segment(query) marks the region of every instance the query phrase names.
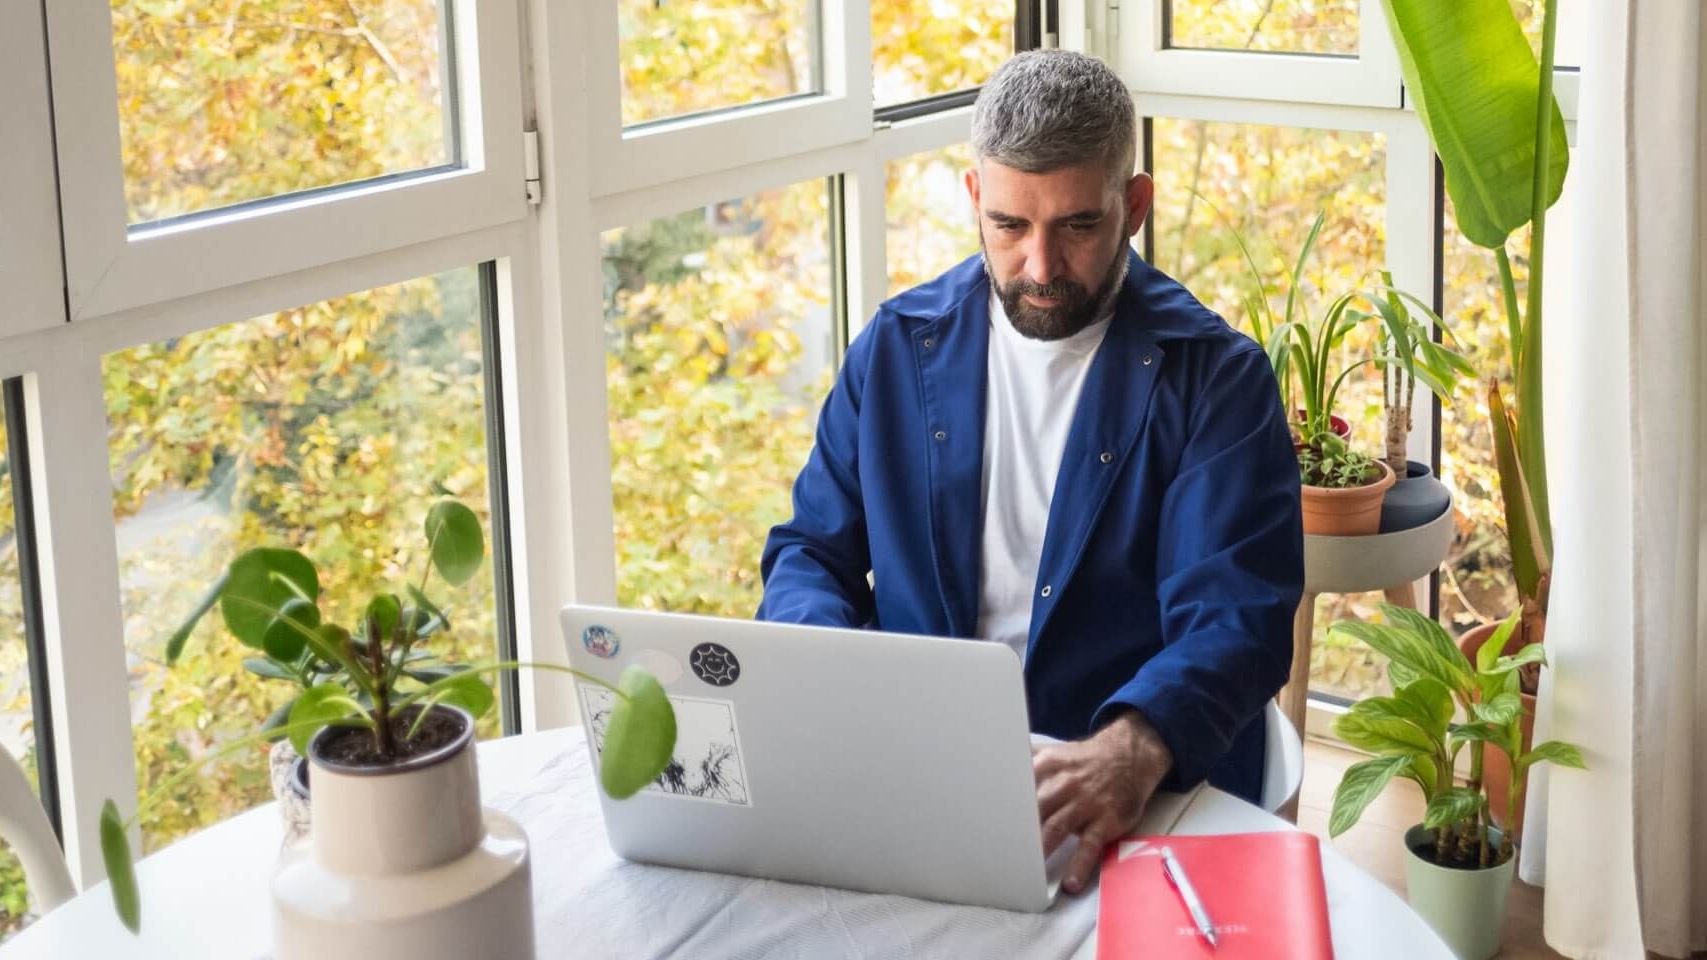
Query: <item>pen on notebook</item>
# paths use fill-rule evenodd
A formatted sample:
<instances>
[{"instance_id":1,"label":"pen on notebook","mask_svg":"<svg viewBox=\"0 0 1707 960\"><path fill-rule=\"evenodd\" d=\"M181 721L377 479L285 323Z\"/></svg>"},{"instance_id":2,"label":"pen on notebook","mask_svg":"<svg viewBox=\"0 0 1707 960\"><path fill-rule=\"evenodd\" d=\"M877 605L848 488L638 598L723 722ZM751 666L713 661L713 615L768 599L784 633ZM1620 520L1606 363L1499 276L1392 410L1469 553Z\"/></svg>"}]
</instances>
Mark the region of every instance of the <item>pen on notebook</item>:
<instances>
[{"instance_id":1,"label":"pen on notebook","mask_svg":"<svg viewBox=\"0 0 1707 960\"><path fill-rule=\"evenodd\" d=\"M1163 870L1171 886L1176 890L1187 909L1196 927L1212 948L1219 947L1214 926L1203 904L1180 863L1174 855L1170 847L1163 846L1161 850Z\"/></svg>"}]
</instances>

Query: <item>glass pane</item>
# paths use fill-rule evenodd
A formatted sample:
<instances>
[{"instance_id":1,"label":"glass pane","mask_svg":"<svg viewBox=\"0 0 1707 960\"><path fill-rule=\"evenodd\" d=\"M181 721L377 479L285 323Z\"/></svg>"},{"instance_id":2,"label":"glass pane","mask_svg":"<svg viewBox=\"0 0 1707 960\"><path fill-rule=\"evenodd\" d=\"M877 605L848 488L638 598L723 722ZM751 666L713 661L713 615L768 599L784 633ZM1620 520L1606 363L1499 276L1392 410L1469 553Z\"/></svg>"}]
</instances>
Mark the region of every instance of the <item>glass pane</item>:
<instances>
[{"instance_id":1,"label":"glass pane","mask_svg":"<svg viewBox=\"0 0 1707 960\"><path fill-rule=\"evenodd\" d=\"M1584 32L1587 14L1585 0L1559 0L1557 7L1557 24L1555 34L1555 68L1580 67L1583 61L1586 39ZM1538 59L1540 55L1544 9L1544 0L1510 0Z\"/></svg>"},{"instance_id":2,"label":"glass pane","mask_svg":"<svg viewBox=\"0 0 1707 960\"><path fill-rule=\"evenodd\" d=\"M790 486L810 450L817 411L832 378L835 360L828 249L828 190L822 181L812 181L607 232L603 237L608 394L619 601L624 605L748 618L761 599L760 556L769 528L791 516Z\"/></svg>"},{"instance_id":3,"label":"glass pane","mask_svg":"<svg viewBox=\"0 0 1707 960\"><path fill-rule=\"evenodd\" d=\"M617 0L623 124L628 125L710 110L738 106L821 90L815 51L813 0Z\"/></svg>"},{"instance_id":4,"label":"glass pane","mask_svg":"<svg viewBox=\"0 0 1707 960\"><path fill-rule=\"evenodd\" d=\"M1168 47L1184 48L1265 51L1356 56L1359 51L1359 0L1169 0Z\"/></svg>"},{"instance_id":5,"label":"glass pane","mask_svg":"<svg viewBox=\"0 0 1707 960\"><path fill-rule=\"evenodd\" d=\"M874 91L876 105L883 106L980 86L1013 52L1014 0L931 0L926 4L913 0L872 0Z\"/></svg>"},{"instance_id":6,"label":"glass pane","mask_svg":"<svg viewBox=\"0 0 1707 960\"><path fill-rule=\"evenodd\" d=\"M130 223L141 223L307 190L456 163L458 149L452 128L453 96L447 73L449 21L437 0L111 0L127 205Z\"/></svg>"},{"instance_id":7,"label":"glass pane","mask_svg":"<svg viewBox=\"0 0 1707 960\"><path fill-rule=\"evenodd\" d=\"M291 546L315 561L321 575L323 616L348 626L372 592L420 582L426 555L422 526L426 510L443 495L457 498L481 515L491 544L479 268L468 268L293 309L107 355L103 364L138 778L142 793L235 737L248 734L301 690L293 680L260 680L241 666L252 651L226 633L217 611L202 622L172 669L163 664L163 642L232 558L255 546ZM221 764L205 767L142 821L145 847L152 849L270 798L264 745ZM431 649L464 661L494 656L496 631L492 563L461 588L430 580L428 594L451 613L454 629L433 639ZM498 732L495 710L481 720L480 736Z\"/></svg>"},{"instance_id":8,"label":"glass pane","mask_svg":"<svg viewBox=\"0 0 1707 960\"><path fill-rule=\"evenodd\" d=\"M979 250L976 216L962 180L964 173L973 165L970 145L962 144L889 162L886 180L886 246L890 294L898 293L933 278Z\"/></svg>"},{"instance_id":9,"label":"glass pane","mask_svg":"<svg viewBox=\"0 0 1707 960\"><path fill-rule=\"evenodd\" d=\"M1374 284L1385 261L1385 141L1379 133L1331 131L1156 118L1152 124L1156 202L1151 224L1157 266L1183 283L1207 305L1248 333L1250 329L1244 304L1256 287L1233 236L1234 227L1244 236L1263 274L1273 311L1282 313L1290 284L1290 271L1319 211L1327 216L1303 276L1301 308L1316 316L1337 295ZM1354 698L1381 688L1385 670L1366 649L1339 653L1340 640L1326 641L1327 627L1336 621L1375 612L1382 595L1324 595L1318 605L1311 688ZM1383 405L1379 375L1370 370L1368 377L1352 376L1341 390L1335 410L1352 425L1354 445L1375 456L1383 450ZM1373 345L1374 328L1366 325L1348 336L1342 359L1367 356Z\"/></svg>"},{"instance_id":10,"label":"glass pane","mask_svg":"<svg viewBox=\"0 0 1707 960\"><path fill-rule=\"evenodd\" d=\"M0 396L0 746L19 762L32 785L38 787L27 642L25 633L12 484L5 423L4 398ZM35 919L20 863L0 840L0 943Z\"/></svg>"},{"instance_id":11,"label":"glass pane","mask_svg":"<svg viewBox=\"0 0 1707 960\"><path fill-rule=\"evenodd\" d=\"M1455 633L1502 618L1516 608L1517 596L1513 582L1485 388L1465 388L1452 405L1442 405L1441 478L1452 489L1458 521L1455 539L1443 570L1440 593L1441 619ZM1453 204L1446 199L1443 247L1443 317L1481 379L1494 378L1505 384L1512 384L1508 327L1494 252L1471 244L1457 229ZM1547 213L1547 256L1553 259L1543 315L1559 316L1569 291L1561 273L1571 261L1571 204L1583 179L1579 170L1570 170L1563 195ZM1525 227L1507 241L1520 305L1527 303L1529 228Z\"/></svg>"}]
</instances>

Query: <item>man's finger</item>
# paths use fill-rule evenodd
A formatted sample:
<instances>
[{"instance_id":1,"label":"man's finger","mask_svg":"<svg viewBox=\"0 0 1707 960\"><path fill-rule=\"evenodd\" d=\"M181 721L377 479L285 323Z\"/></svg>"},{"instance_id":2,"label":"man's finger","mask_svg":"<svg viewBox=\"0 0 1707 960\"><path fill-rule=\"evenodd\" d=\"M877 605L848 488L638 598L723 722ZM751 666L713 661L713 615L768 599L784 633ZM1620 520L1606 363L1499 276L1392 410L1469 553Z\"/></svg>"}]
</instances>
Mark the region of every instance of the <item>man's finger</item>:
<instances>
[{"instance_id":1,"label":"man's finger","mask_svg":"<svg viewBox=\"0 0 1707 960\"><path fill-rule=\"evenodd\" d=\"M1042 828L1043 853L1046 858L1054 853L1067 837L1079 832L1086 819L1086 814L1081 808L1070 805L1061 808L1044 822Z\"/></svg>"},{"instance_id":2,"label":"man's finger","mask_svg":"<svg viewBox=\"0 0 1707 960\"><path fill-rule=\"evenodd\" d=\"M1060 747L1045 747L1034 752L1033 757L1034 776L1039 783L1052 773L1064 768L1070 763L1070 759Z\"/></svg>"},{"instance_id":3,"label":"man's finger","mask_svg":"<svg viewBox=\"0 0 1707 960\"><path fill-rule=\"evenodd\" d=\"M1107 826L1104 819L1098 818L1085 827L1079 834L1079 845L1071 857L1063 882L1063 887L1069 894L1078 894L1083 890L1092 872L1100 861L1106 844L1114 832Z\"/></svg>"},{"instance_id":4,"label":"man's finger","mask_svg":"<svg viewBox=\"0 0 1707 960\"><path fill-rule=\"evenodd\" d=\"M1079 788L1079 779L1064 773L1058 773L1040 782L1037 790L1040 821L1046 821L1074 798Z\"/></svg>"}]
</instances>

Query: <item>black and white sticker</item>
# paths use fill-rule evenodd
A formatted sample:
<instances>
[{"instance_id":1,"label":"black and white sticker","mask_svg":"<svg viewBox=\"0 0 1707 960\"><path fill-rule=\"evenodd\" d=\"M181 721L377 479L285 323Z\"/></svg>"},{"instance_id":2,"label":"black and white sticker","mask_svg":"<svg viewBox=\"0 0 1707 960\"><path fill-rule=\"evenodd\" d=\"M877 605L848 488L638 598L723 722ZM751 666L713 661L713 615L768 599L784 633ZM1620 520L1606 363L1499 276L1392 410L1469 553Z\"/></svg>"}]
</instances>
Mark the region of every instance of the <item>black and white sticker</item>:
<instances>
[{"instance_id":1,"label":"black and white sticker","mask_svg":"<svg viewBox=\"0 0 1707 960\"><path fill-rule=\"evenodd\" d=\"M708 642L695 646L689 656L690 667L700 680L715 687L725 687L733 684L740 678L741 666L733 652L720 644Z\"/></svg>"},{"instance_id":2,"label":"black and white sticker","mask_svg":"<svg viewBox=\"0 0 1707 960\"><path fill-rule=\"evenodd\" d=\"M670 763L655 782L645 791L740 806L751 806L752 802L741 750L733 702L723 700L669 696L677 724L677 738ZM614 695L605 688L577 682L585 722L591 731L596 752L602 754L609 715L614 703Z\"/></svg>"}]
</instances>

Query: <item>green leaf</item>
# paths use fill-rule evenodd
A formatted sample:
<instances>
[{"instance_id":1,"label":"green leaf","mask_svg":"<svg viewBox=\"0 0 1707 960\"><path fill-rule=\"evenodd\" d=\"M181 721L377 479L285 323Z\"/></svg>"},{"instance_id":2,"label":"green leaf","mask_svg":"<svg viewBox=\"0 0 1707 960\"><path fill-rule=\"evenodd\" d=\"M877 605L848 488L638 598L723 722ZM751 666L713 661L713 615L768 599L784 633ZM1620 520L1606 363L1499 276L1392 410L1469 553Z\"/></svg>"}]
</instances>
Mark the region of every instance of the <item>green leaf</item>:
<instances>
[{"instance_id":1,"label":"green leaf","mask_svg":"<svg viewBox=\"0 0 1707 960\"><path fill-rule=\"evenodd\" d=\"M267 679L288 680L298 679L283 664L266 657L248 657L243 659L242 664L244 668L253 674Z\"/></svg>"},{"instance_id":2,"label":"green leaf","mask_svg":"<svg viewBox=\"0 0 1707 960\"><path fill-rule=\"evenodd\" d=\"M1511 552L1513 578L1521 598L1531 598L1537 595L1542 574L1550 564L1544 552L1544 538L1533 511L1533 499L1525 466L1519 454L1517 424L1507 409L1499 384L1491 383L1488 388L1489 418L1493 433L1496 465L1506 518L1506 530Z\"/></svg>"},{"instance_id":3,"label":"green leaf","mask_svg":"<svg viewBox=\"0 0 1707 960\"><path fill-rule=\"evenodd\" d=\"M484 558L484 538L479 519L468 507L454 500L443 500L433 506L426 519L425 530L430 544L433 564L445 580L453 585L460 585L469 579L479 568Z\"/></svg>"},{"instance_id":4,"label":"green leaf","mask_svg":"<svg viewBox=\"0 0 1707 960\"><path fill-rule=\"evenodd\" d=\"M1410 758L1403 756L1385 756L1358 763L1347 769L1335 792L1329 824L1330 837L1336 837L1354 825L1367 807L1381 792L1394 776L1405 771L1410 766Z\"/></svg>"},{"instance_id":5,"label":"green leaf","mask_svg":"<svg viewBox=\"0 0 1707 960\"><path fill-rule=\"evenodd\" d=\"M1437 742L1444 739L1455 710L1451 692L1445 685L1431 678L1421 677L1398 689L1394 697L1406 717L1429 733L1432 739Z\"/></svg>"},{"instance_id":6,"label":"green leaf","mask_svg":"<svg viewBox=\"0 0 1707 960\"><path fill-rule=\"evenodd\" d=\"M448 629L449 623L448 616L428 599L421 590L413 585L408 585L407 589L416 606L416 610L406 618L406 622L412 625L418 638L423 638L442 629Z\"/></svg>"},{"instance_id":7,"label":"green leaf","mask_svg":"<svg viewBox=\"0 0 1707 960\"><path fill-rule=\"evenodd\" d=\"M126 928L135 934L140 932L140 896L130 847L125 832L125 828L114 802L109 799L104 802L100 817L99 829L102 854L115 909Z\"/></svg>"},{"instance_id":8,"label":"green leaf","mask_svg":"<svg viewBox=\"0 0 1707 960\"><path fill-rule=\"evenodd\" d=\"M1484 722L1462 724L1453 724L1450 730L1450 752L1454 754L1465 744L1471 742L1480 742L1491 743L1497 746L1505 741L1504 727Z\"/></svg>"},{"instance_id":9,"label":"green leaf","mask_svg":"<svg viewBox=\"0 0 1707 960\"><path fill-rule=\"evenodd\" d=\"M1561 766L1587 770L1586 764L1576 746L1560 741L1546 741L1521 757L1518 763L1519 768L1526 768L1540 762L1551 762Z\"/></svg>"},{"instance_id":10,"label":"green leaf","mask_svg":"<svg viewBox=\"0 0 1707 960\"><path fill-rule=\"evenodd\" d=\"M453 674L436 691L437 701L461 707L477 719L483 716L494 705L495 697L492 688L472 672L463 671Z\"/></svg>"},{"instance_id":11,"label":"green leaf","mask_svg":"<svg viewBox=\"0 0 1707 960\"><path fill-rule=\"evenodd\" d=\"M201 620L219 599L227 582L228 573L220 577L204 595L184 621L169 638L165 646L165 658L168 666L174 665L181 654L187 640Z\"/></svg>"},{"instance_id":12,"label":"green leaf","mask_svg":"<svg viewBox=\"0 0 1707 960\"><path fill-rule=\"evenodd\" d=\"M624 670L617 686L623 696L617 697L609 718L599 765L600 781L606 792L615 799L625 799L655 780L669 763L676 739L676 719L667 695L654 677L639 667L631 666Z\"/></svg>"},{"instance_id":13,"label":"green leaf","mask_svg":"<svg viewBox=\"0 0 1707 960\"><path fill-rule=\"evenodd\" d=\"M313 724L293 731L290 735L291 744L303 756L308 756L308 743L325 725L362 711L360 707L338 683L325 683L316 686L303 693L297 700L290 713L290 724L294 727L300 724Z\"/></svg>"},{"instance_id":14,"label":"green leaf","mask_svg":"<svg viewBox=\"0 0 1707 960\"><path fill-rule=\"evenodd\" d=\"M1477 651L1476 669L1480 672L1488 672L1502 654L1511 635L1521 621L1521 608L1516 610L1498 625L1493 633Z\"/></svg>"},{"instance_id":15,"label":"green leaf","mask_svg":"<svg viewBox=\"0 0 1707 960\"><path fill-rule=\"evenodd\" d=\"M402 612L400 602L396 596L391 594L382 594L374 597L367 606L365 617L366 621L373 625L381 638L390 639L400 620Z\"/></svg>"},{"instance_id":16,"label":"green leaf","mask_svg":"<svg viewBox=\"0 0 1707 960\"><path fill-rule=\"evenodd\" d=\"M445 665L433 665L435 666L406 667L402 673L424 684L432 684L465 671L467 668Z\"/></svg>"},{"instance_id":17,"label":"green leaf","mask_svg":"<svg viewBox=\"0 0 1707 960\"><path fill-rule=\"evenodd\" d=\"M1541 643L1536 642L1528 644L1512 655L1499 657L1488 672L1493 673L1505 673L1533 663L1546 664L1545 650Z\"/></svg>"},{"instance_id":18,"label":"green leaf","mask_svg":"<svg viewBox=\"0 0 1707 960\"><path fill-rule=\"evenodd\" d=\"M275 618L274 614L290 599L297 598L313 601L319 597L319 583L317 573L311 561L294 549L258 548L246 552L231 563L220 599L221 613L228 629L246 645L259 649L264 647L264 635Z\"/></svg>"},{"instance_id":19,"label":"green leaf","mask_svg":"<svg viewBox=\"0 0 1707 960\"><path fill-rule=\"evenodd\" d=\"M1340 621L1329 628L1332 632L1344 634L1367 645L1415 677L1422 676L1435 680L1455 692L1462 691L1469 683L1468 663L1459 652L1455 661L1439 655L1435 645L1428 637L1401 623L1376 624L1357 621ZM1404 609L1383 605L1383 611Z\"/></svg>"},{"instance_id":20,"label":"green leaf","mask_svg":"<svg viewBox=\"0 0 1707 960\"><path fill-rule=\"evenodd\" d=\"M1465 656L1454 638L1438 620L1413 609L1383 602L1379 608L1386 619L1397 627L1408 631L1420 640L1429 654L1445 668L1453 679L1438 677L1451 691L1467 698L1474 693L1474 671L1469 659Z\"/></svg>"},{"instance_id":21,"label":"green leaf","mask_svg":"<svg viewBox=\"0 0 1707 960\"><path fill-rule=\"evenodd\" d=\"M1523 709L1521 697L1509 692L1502 692L1485 703L1472 704L1472 712L1474 719L1502 728L1509 726L1521 716Z\"/></svg>"},{"instance_id":22,"label":"green leaf","mask_svg":"<svg viewBox=\"0 0 1707 960\"><path fill-rule=\"evenodd\" d=\"M1480 791L1471 790L1465 787L1453 787L1430 799L1424 816L1424 826L1433 829L1450 824L1454 824L1474 817L1482 803L1482 795Z\"/></svg>"},{"instance_id":23,"label":"green leaf","mask_svg":"<svg viewBox=\"0 0 1707 960\"><path fill-rule=\"evenodd\" d=\"M1361 750L1382 754L1405 754L1433 752L1433 745L1427 733L1406 720L1386 715L1354 712L1344 714L1335 720L1333 727L1335 734L1346 743Z\"/></svg>"},{"instance_id":24,"label":"green leaf","mask_svg":"<svg viewBox=\"0 0 1707 960\"><path fill-rule=\"evenodd\" d=\"M263 647L270 658L285 663L295 662L301 655L314 631L320 626L321 621L319 609L314 602L296 597L286 600L263 634Z\"/></svg>"},{"instance_id":25,"label":"green leaf","mask_svg":"<svg viewBox=\"0 0 1707 960\"><path fill-rule=\"evenodd\" d=\"M273 730L287 723L299 696L282 705L268 716L259 729L263 731Z\"/></svg>"},{"instance_id":26,"label":"green leaf","mask_svg":"<svg viewBox=\"0 0 1707 960\"><path fill-rule=\"evenodd\" d=\"M1428 130L1445 172L1445 181L1461 232L1476 245L1491 248L1503 245L1508 235L1531 220L1540 73L1536 58L1507 0L1385 0L1384 5L1399 56L1407 93ZM1559 197L1569 160L1563 117L1555 101L1548 110L1551 147L1545 195L1549 206Z\"/></svg>"}]
</instances>

